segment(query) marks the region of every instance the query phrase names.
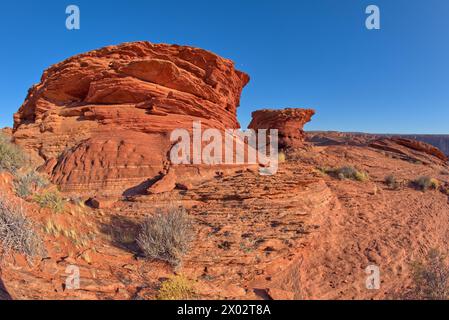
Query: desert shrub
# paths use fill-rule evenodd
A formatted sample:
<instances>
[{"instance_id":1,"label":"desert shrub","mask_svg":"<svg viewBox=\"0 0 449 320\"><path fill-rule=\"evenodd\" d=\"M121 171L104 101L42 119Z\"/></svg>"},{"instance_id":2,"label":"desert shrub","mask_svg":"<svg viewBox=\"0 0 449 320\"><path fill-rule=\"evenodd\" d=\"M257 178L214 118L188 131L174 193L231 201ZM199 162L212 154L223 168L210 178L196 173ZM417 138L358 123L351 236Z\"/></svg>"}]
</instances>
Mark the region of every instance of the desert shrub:
<instances>
[{"instance_id":1,"label":"desert shrub","mask_svg":"<svg viewBox=\"0 0 449 320\"><path fill-rule=\"evenodd\" d=\"M16 193L19 197L25 198L31 195L39 189L46 187L49 183L45 178L35 171L31 171L21 175L17 175L14 181L14 186Z\"/></svg>"},{"instance_id":2,"label":"desert shrub","mask_svg":"<svg viewBox=\"0 0 449 320\"><path fill-rule=\"evenodd\" d=\"M64 210L65 202L60 193L56 191L45 191L44 193L38 194L34 196L34 201L39 204L42 208L49 208L58 213L63 211Z\"/></svg>"},{"instance_id":3,"label":"desert shrub","mask_svg":"<svg viewBox=\"0 0 449 320\"><path fill-rule=\"evenodd\" d=\"M418 189L424 191L426 191L430 189L438 189L440 184L439 184L438 180L435 179L428 176L423 176L413 181L413 185Z\"/></svg>"},{"instance_id":4,"label":"desert shrub","mask_svg":"<svg viewBox=\"0 0 449 320\"><path fill-rule=\"evenodd\" d=\"M191 242L193 238L193 226L184 208L180 207L171 207L165 212L158 210L155 215L146 219L141 226L137 239L137 243L144 255L148 258L157 259L168 262L173 266L178 266L181 262L182 256L187 253Z\"/></svg>"},{"instance_id":5,"label":"desert shrub","mask_svg":"<svg viewBox=\"0 0 449 320\"><path fill-rule=\"evenodd\" d=\"M281 151L278 154L278 162L281 163L285 163L287 158L287 156L285 152Z\"/></svg>"},{"instance_id":6,"label":"desert shrub","mask_svg":"<svg viewBox=\"0 0 449 320\"><path fill-rule=\"evenodd\" d=\"M15 206L8 201L6 197L0 195L0 240L2 256L7 256L13 251L25 255L28 260L31 260L35 257L42 257L45 252L43 242L39 235L34 230L33 225L25 216L22 208Z\"/></svg>"},{"instance_id":7,"label":"desert shrub","mask_svg":"<svg viewBox=\"0 0 449 320\"><path fill-rule=\"evenodd\" d=\"M320 174L321 175L327 175L330 169L327 167L317 167L316 170L316 172Z\"/></svg>"},{"instance_id":8,"label":"desert shrub","mask_svg":"<svg viewBox=\"0 0 449 320\"><path fill-rule=\"evenodd\" d=\"M341 180L348 179L354 180L357 181L365 181L369 179L369 177L367 173L363 171L360 171L353 167L349 166L343 166L345 167L335 168L331 168L333 169L326 168L324 169L327 174L335 177Z\"/></svg>"},{"instance_id":9,"label":"desert shrub","mask_svg":"<svg viewBox=\"0 0 449 320\"><path fill-rule=\"evenodd\" d=\"M387 186L391 189L398 189L400 185L400 184L393 175L388 175L390 176L385 177L384 181Z\"/></svg>"},{"instance_id":10,"label":"desert shrub","mask_svg":"<svg viewBox=\"0 0 449 320\"><path fill-rule=\"evenodd\" d=\"M445 300L449 298L449 268L445 262L446 258L437 250L434 249L429 252L427 257L424 262L416 262L412 265L413 275L413 288L405 297L418 300Z\"/></svg>"},{"instance_id":11,"label":"desert shrub","mask_svg":"<svg viewBox=\"0 0 449 320\"><path fill-rule=\"evenodd\" d=\"M12 143L10 141L4 134L0 134L0 171L6 171L14 173L26 164L26 157L22 150Z\"/></svg>"},{"instance_id":12,"label":"desert shrub","mask_svg":"<svg viewBox=\"0 0 449 320\"><path fill-rule=\"evenodd\" d=\"M195 298L196 294L193 282L181 275L177 275L163 282L161 287L159 290L157 297L158 300L191 300Z\"/></svg>"}]
</instances>

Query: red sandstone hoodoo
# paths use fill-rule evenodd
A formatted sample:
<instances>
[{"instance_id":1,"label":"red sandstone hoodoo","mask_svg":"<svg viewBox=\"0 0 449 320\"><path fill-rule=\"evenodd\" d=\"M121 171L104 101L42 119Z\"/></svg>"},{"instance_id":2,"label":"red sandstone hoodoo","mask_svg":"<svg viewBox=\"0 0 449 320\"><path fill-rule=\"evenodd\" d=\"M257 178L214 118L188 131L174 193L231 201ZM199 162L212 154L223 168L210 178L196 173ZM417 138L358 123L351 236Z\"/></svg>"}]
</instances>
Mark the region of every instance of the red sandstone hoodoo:
<instances>
[{"instance_id":1,"label":"red sandstone hoodoo","mask_svg":"<svg viewBox=\"0 0 449 320\"><path fill-rule=\"evenodd\" d=\"M233 129L240 127L235 114L243 87L249 82L249 76L235 69L232 61L220 57L206 50L183 46L137 42L107 47L72 57L51 67L44 72L40 83L32 87L24 103L14 117L14 141L29 150L37 160L43 162L54 183L59 184L64 191L100 190L119 193L167 171L168 161L167 156L171 147L170 132L178 128L191 128L193 121L201 121L203 128Z\"/></svg>"},{"instance_id":2,"label":"red sandstone hoodoo","mask_svg":"<svg viewBox=\"0 0 449 320\"><path fill-rule=\"evenodd\" d=\"M235 129L240 127L236 115L242 90L249 80L249 76L235 69L233 62L205 50L183 46L137 42L107 47L72 57L51 67L44 72L40 83L32 87L24 103L14 117L14 141L29 150L37 160L44 164L43 169L49 173L54 183L60 186L63 191L79 193L90 192L108 194L128 194L139 186L151 193L161 189L172 189L176 182L184 184L208 176L216 169L202 170L186 166L172 171L168 156L173 145L169 134L175 129L191 129L193 121L200 121L203 128ZM311 119L315 111L300 109L263 110L253 113L252 129L279 129L281 147L297 147L302 145L304 140L303 125ZM149 182L158 178L162 181L156 187L148 188ZM173 177L171 183L165 183L167 176ZM177 181L184 178L190 181Z\"/></svg>"},{"instance_id":3,"label":"red sandstone hoodoo","mask_svg":"<svg viewBox=\"0 0 449 320\"><path fill-rule=\"evenodd\" d=\"M271 110L267 109L263 110L259 110L252 113L252 121L249 126L250 129L258 130L259 129L278 129L279 137L279 148L295 148L303 146L305 138L303 128L306 123L310 121L315 112L316 111L310 109L288 108L289 109L275 110Z\"/></svg>"}]
</instances>

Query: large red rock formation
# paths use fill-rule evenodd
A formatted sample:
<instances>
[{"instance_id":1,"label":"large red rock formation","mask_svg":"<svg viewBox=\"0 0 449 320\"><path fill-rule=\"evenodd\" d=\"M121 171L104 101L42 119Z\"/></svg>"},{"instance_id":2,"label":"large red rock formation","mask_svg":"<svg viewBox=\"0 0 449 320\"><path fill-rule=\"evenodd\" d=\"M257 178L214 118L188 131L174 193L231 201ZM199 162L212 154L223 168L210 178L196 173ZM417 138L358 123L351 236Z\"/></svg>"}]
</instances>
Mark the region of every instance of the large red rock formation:
<instances>
[{"instance_id":1,"label":"large red rock formation","mask_svg":"<svg viewBox=\"0 0 449 320\"><path fill-rule=\"evenodd\" d=\"M259 129L278 129L279 137L279 146L282 148L293 147L291 148L302 147L305 137L303 129L304 125L311 120L312 117L315 113L315 111L310 109L288 108L289 109L275 110L267 109L263 110L259 110L252 113L252 121L249 126L250 129L258 130Z\"/></svg>"},{"instance_id":2,"label":"large red rock formation","mask_svg":"<svg viewBox=\"0 0 449 320\"><path fill-rule=\"evenodd\" d=\"M171 130L179 128L192 128L193 121L201 121L204 127L224 129L239 127L236 115L242 89L249 81L249 76L235 69L233 62L201 49L183 46L137 42L107 47L72 57L51 67L44 72L40 83L32 87L24 103L14 117L14 138L16 143L31 151L36 159L47 162L45 168L49 171L54 181L67 191L111 189L131 187L145 179L151 179L166 168L167 155L171 146L169 139Z\"/></svg>"}]
</instances>

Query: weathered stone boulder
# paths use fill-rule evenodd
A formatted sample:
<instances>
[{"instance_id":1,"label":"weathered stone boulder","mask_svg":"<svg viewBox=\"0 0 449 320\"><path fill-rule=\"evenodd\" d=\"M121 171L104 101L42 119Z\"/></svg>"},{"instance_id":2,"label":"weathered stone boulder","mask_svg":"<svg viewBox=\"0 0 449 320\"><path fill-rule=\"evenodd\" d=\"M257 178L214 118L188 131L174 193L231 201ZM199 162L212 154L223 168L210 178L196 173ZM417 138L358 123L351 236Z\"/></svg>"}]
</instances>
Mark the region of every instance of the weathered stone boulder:
<instances>
[{"instance_id":1,"label":"weathered stone boulder","mask_svg":"<svg viewBox=\"0 0 449 320\"><path fill-rule=\"evenodd\" d=\"M167 158L171 147L170 134L174 129L191 129L193 121L201 121L203 128L232 129L239 128L236 113L242 90L249 80L247 75L235 69L233 62L205 50L184 46L136 42L103 48L75 56L53 66L44 72L40 83L31 88L25 101L14 117L14 141L30 152L34 158L42 163L54 182L65 191L79 192L97 190L119 193L167 170Z\"/></svg>"},{"instance_id":2,"label":"weathered stone boulder","mask_svg":"<svg viewBox=\"0 0 449 320\"><path fill-rule=\"evenodd\" d=\"M277 129L279 134L279 144L280 148L295 148L303 146L305 138L303 128L306 123L310 121L315 112L316 111L309 109L289 108L287 109L276 110L270 109L259 110L252 113L252 120L249 126L250 129L258 130L259 129Z\"/></svg>"}]
</instances>

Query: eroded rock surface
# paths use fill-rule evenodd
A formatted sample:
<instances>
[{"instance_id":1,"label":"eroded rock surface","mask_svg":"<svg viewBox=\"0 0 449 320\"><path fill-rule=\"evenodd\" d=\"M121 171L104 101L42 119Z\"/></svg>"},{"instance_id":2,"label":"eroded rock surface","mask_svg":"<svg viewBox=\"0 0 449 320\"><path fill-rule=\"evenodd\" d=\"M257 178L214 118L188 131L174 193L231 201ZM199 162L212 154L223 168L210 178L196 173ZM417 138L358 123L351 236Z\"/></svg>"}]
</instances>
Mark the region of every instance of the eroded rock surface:
<instances>
[{"instance_id":1,"label":"eroded rock surface","mask_svg":"<svg viewBox=\"0 0 449 320\"><path fill-rule=\"evenodd\" d=\"M249 126L250 129L258 130L261 129L278 129L279 135L279 147L284 148L293 147L291 148L301 147L304 143L305 135L303 129L304 125L310 121L315 112L316 111L309 109L289 108L287 109L277 110L265 109L256 111L252 113L252 121Z\"/></svg>"},{"instance_id":2,"label":"eroded rock surface","mask_svg":"<svg viewBox=\"0 0 449 320\"><path fill-rule=\"evenodd\" d=\"M24 103L14 117L14 137L16 142L31 152L36 160L46 163L45 168L64 191L78 191L99 189L120 192L146 179L150 179L165 169L167 156L171 146L169 139L170 132L179 128L191 129L193 121L201 121L203 128L231 129L239 127L236 115L242 89L249 81L248 75L236 70L232 61L220 57L206 50L182 46L137 42L107 47L72 57L51 67L44 72L40 83L32 87Z\"/></svg>"}]
</instances>

